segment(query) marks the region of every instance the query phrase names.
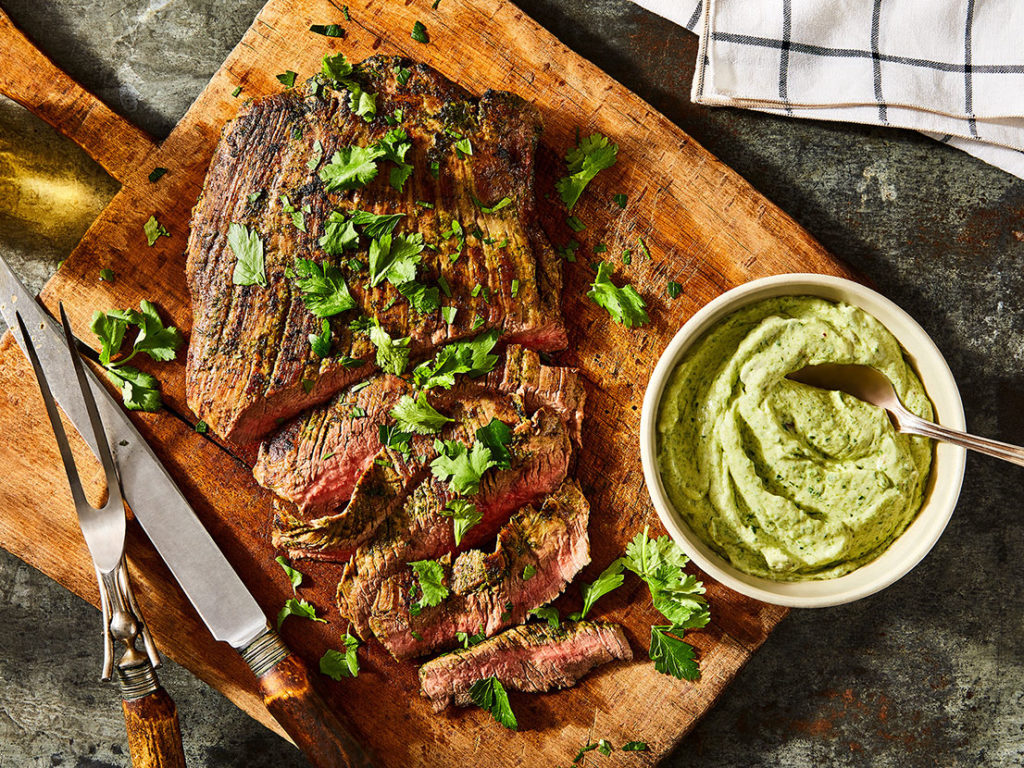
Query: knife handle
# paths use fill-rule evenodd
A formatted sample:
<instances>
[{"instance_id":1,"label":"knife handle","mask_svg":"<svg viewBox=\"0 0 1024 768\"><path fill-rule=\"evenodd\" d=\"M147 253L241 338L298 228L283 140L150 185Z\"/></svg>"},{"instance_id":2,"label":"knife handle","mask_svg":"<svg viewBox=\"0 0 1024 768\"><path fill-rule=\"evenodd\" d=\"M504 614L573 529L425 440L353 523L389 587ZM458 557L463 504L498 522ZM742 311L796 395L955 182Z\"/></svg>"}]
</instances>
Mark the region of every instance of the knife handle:
<instances>
[{"instance_id":1,"label":"knife handle","mask_svg":"<svg viewBox=\"0 0 1024 768\"><path fill-rule=\"evenodd\" d=\"M148 658L144 663L134 667L118 668L118 680L122 694L122 704L133 768L186 768L176 705L159 682Z\"/></svg>"},{"instance_id":2,"label":"knife handle","mask_svg":"<svg viewBox=\"0 0 1024 768\"><path fill-rule=\"evenodd\" d=\"M273 629L269 629L242 652L242 656L257 676L263 701L267 708L313 765L317 768L371 768L376 765L375 759L361 747L346 727L331 710L316 689L306 664L297 656L291 652Z\"/></svg>"}]
</instances>

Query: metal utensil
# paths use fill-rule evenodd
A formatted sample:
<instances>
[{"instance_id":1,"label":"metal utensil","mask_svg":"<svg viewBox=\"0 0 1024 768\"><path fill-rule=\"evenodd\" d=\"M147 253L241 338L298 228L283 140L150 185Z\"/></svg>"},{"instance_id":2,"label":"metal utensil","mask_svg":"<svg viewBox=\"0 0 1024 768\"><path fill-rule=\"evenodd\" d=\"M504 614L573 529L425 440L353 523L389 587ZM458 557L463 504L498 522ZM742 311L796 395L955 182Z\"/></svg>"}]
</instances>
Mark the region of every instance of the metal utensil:
<instances>
[{"instance_id":1,"label":"metal utensil","mask_svg":"<svg viewBox=\"0 0 1024 768\"><path fill-rule=\"evenodd\" d=\"M236 648L256 675L266 707L315 766L326 768L373 765L371 759L317 693L305 663L291 652L270 625L258 604L199 520L182 492L119 404L89 368L83 370L104 426L107 445L119 473L124 497L149 539L214 637ZM67 356L64 338L53 320L41 308L7 264L0 257L0 313L11 327L16 326L15 309L25 317L24 323L56 401L98 457L100 440L93 434L72 363ZM17 334L22 350L26 349L25 339Z\"/></svg>"},{"instance_id":2,"label":"metal utensil","mask_svg":"<svg viewBox=\"0 0 1024 768\"><path fill-rule=\"evenodd\" d=\"M872 367L859 365L823 364L806 367L790 374L787 378L822 389L841 391L859 399L885 409L897 431L941 440L1019 465L1024 466L1024 448L947 428L921 418L907 410L900 401L889 379Z\"/></svg>"},{"instance_id":3,"label":"metal utensil","mask_svg":"<svg viewBox=\"0 0 1024 768\"><path fill-rule=\"evenodd\" d=\"M93 507L87 500L58 410L46 377L21 314L15 313L18 328L37 380L65 469L80 527L93 560L98 581L102 607L104 656L102 680L109 681L115 670L114 653L116 644L124 646L116 668L133 762L136 766L158 765L170 768L184 768L185 764L176 707L160 684L155 671L160 665L159 654L143 619L132 589L124 554L126 519L119 478L107 442L102 422L86 379L83 363L74 343L67 317L61 305L61 315L68 351L106 479L107 499L101 508ZM140 637L146 652L140 651L136 645Z\"/></svg>"}]
</instances>

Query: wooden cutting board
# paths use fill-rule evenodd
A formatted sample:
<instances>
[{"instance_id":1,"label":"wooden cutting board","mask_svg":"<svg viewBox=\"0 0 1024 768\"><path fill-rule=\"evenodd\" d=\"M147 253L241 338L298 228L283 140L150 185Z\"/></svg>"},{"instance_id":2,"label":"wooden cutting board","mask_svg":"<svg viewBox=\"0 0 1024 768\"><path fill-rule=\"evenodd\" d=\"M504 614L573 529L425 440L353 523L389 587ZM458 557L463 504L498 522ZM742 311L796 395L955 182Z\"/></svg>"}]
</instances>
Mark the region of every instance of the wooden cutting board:
<instances>
[{"instance_id":1,"label":"wooden cutting board","mask_svg":"<svg viewBox=\"0 0 1024 768\"><path fill-rule=\"evenodd\" d=\"M80 144L123 186L46 288L41 299L52 313L62 300L81 339L90 340L88 323L93 310L137 306L141 299L153 300L168 320L189 334L190 308L183 271L189 217L221 128L246 98L278 92L276 74L293 69L302 79L317 71L323 54L340 50L356 61L374 53L404 54L420 59L477 94L491 87L515 92L538 105L545 121L538 193L548 235L559 246L574 238L581 243L576 262L567 264L564 305L572 345L558 360L583 370L589 395L579 478L591 502L593 564L582 578L593 579L647 523L662 532L643 486L637 437L643 391L656 359L678 327L709 299L750 279L783 272L808 271L850 276L804 230L650 106L568 49L510 3L497 0L443 0L435 11L428 0L349 0L351 21L328 0L271 0L170 136L159 144L86 93L29 44L0 11L0 89ZM330 698L387 765L567 765L587 739L647 740L651 751L602 757L602 764L646 765L666 754L709 707L786 611L747 599L705 578L713 616L710 626L688 636L699 652L703 678L692 684L658 674L646 657L650 624L658 622L645 588L630 576L625 586L601 601L597 616L624 623L638 660L606 667L572 690L546 695L512 695L522 730L511 734L475 709L436 717L417 694L415 666L395 662L374 642L361 650L362 672L355 681L325 682ZM99 597L31 371L8 334L0 343L0 545L95 604ZM292 592L268 542L272 495L255 485L246 463L195 430L184 397L184 353L176 363L146 365L161 381L168 410L133 417L271 618ZM278 729L255 695L248 670L230 648L213 642L138 528L132 524L128 547L143 608L161 649L271 728ZM600 130L619 145L619 162L590 185L575 213L588 227L574 234L551 188L577 135ZM282 634L313 665L345 628L333 606L337 567L303 564L309 576L301 593L332 621L325 625L289 618ZM631 281L648 301L651 323L641 329L625 330L584 297L597 257L615 261L617 281ZM153 213L172 234L148 248L142 226ZM348 31L344 40L309 33L312 24L338 23ZM417 19L427 26L430 44L417 43L409 34ZM673 301L666 292L669 279L681 284L684 292ZM156 165L170 170L154 184L146 177ZM572 586L562 605L579 605L578 587ZM102 267L116 272L113 284L97 279ZM92 464L82 443L77 445L80 466ZM629 195L624 211L611 198L619 192ZM599 242L609 250L595 257Z\"/></svg>"}]
</instances>

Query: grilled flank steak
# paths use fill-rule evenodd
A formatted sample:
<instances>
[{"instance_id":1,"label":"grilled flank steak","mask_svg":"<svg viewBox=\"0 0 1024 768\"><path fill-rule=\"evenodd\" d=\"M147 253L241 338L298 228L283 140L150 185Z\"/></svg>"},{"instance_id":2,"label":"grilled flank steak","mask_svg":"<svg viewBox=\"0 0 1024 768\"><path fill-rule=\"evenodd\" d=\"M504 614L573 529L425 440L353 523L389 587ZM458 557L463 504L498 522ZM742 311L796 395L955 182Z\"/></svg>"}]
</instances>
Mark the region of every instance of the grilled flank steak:
<instances>
[{"instance_id":1,"label":"grilled flank steak","mask_svg":"<svg viewBox=\"0 0 1024 768\"><path fill-rule=\"evenodd\" d=\"M560 629L552 629L548 625L535 623L518 626L472 647L441 656L424 664L419 670L421 693L429 699L435 711L441 711L454 702L457 706L469 706L472 702L468 692L475 682L494 676L507 688L527 692L539 692L572 686L582 677L596 667L611 661L632 659L632 651L620 626L588 621L564 622Z\"/></svg>"},{"instance_id":2,"label":"grilled flank steak","mask_svg":"<svg viewBox=\"0 0 1024 768\"><path fill-rule=\"evenodd\" d=\"M411 359L424 357L442 344L497 327L503 341L541 350L563 349L567 341L559 310L561 279L559 262L539 225L534 197L534 156L541 124L536 109L511 93L489 92L477 99L427 66L380 55L364 61L351 79L376 98L376 116L369 121L351 111L350 91L318 75L302 87L252 101L225 128L193 214L187 252L187 272L194 317L187 372L188 405L216 433L239 444L259 439L283 421L374 373L376 351L365 330L349 327L359 317L376 318L392 339L408 338ZM423 237L416 278L426 291L437 289L438 306L417 309L389 278L370 287L368 241L363 236L353 249L328 254L321 242L332 214L357 211L402 215L392 235L411 241ZM376 177L357 189L329 191L322 175L338 153L373 145L400 127L412 143L404 159L413 169L400 191L392 187L394 164L382 159ZM329 353L324 359L314 352L308 337L322 333L321 320L304 304L295 279L287 275L299 258L338 268L346 283L355 306L330 317ZM266 284L236 285L233 276L239 259L227 240L231 224L243 225L260 239L264 250ZM396 75L404 68L412 72L403 86ZM443 308L457 308L454 317L444 318Z\"/></svg>"},{"instance_id":3,"label":"grilled flank steak","mask_svg":"<svg viewBox=\"0 0 1024 768\"><path fill-rule=\"evenodd\" d=\"M488 553L475 549L462 552L454 561L447 555L441 562L450 594L436 606L414 609L413 570L407 569L385 580L373 606L370 627L374 634L396 658L405 659L457 646L457 633L493 635L502 629L525 622L530 610L554 600L590 560L588 531L589 505L574 480L567 480L536 508L528 505L519 510L499 532L495 551Z\"/></svg>"}]
</instances>

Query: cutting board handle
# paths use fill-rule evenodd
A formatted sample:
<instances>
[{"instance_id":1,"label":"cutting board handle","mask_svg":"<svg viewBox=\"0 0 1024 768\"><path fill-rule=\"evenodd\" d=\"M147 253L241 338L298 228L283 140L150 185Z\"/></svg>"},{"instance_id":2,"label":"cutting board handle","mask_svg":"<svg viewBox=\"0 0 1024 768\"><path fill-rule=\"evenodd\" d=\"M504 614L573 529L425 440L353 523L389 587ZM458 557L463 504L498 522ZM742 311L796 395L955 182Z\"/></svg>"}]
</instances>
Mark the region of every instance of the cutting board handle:
<instances>
[{"instance_id":1,"label":"cutting board handle","mask_svg":"<svg viewBox=\"0 0 1024 768\"><path fill-rule=\"evenodd\" d=\"M146 177L152 169L144 161L157 147L151 136L111 110L62 71L19 30L4 11L0 8L0 92L22 105L80 146L112 176L124 185L130 179L140 174Z\"/></svg>"}]
</instances>

